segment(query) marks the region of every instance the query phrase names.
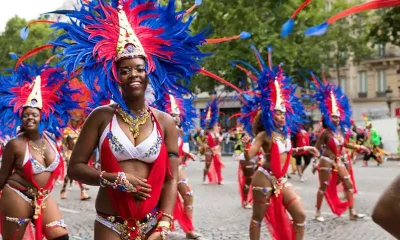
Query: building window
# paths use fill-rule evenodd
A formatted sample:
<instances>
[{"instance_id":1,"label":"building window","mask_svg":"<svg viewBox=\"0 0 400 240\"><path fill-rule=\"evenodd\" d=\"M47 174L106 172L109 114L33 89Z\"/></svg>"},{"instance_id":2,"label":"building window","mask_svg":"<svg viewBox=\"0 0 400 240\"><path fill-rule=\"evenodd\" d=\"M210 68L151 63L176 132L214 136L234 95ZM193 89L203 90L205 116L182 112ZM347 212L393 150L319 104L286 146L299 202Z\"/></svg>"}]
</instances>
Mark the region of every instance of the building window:
<instances>
[{"instance_id":1,"label":"building window","mask_svg":"<svg viewBox=\"0 0 400 240\"><path fill-rule=\"evenodd\" d=\"M385 52L385 45L383 44L377 44L377 49L379 58L380 57L385 57L386 53Z\"/></svg>"},{"instance_id":2,"label":"building window","mask_svg":"<svg viewBox=\"0 0 400 240\"><path fill-rule=\"evenodd\" d=\"M346 94L346 79L342 78L340 81L340 86L344 94L345 92Z\"/></svg>"},{"instance_id":3,"label":"building window","mask_svg":"<svg viewBox=\"0 0 400 240\"><path fill-rule=\"evenodd\" d=\"M331 11L331 0L325 0L325 10L327 11Z\"/></svg>"},{"instance_id":4,"label":"building window","mask_svg":"<svg viewBox=\"0 0 400 240\"><path fill-rule=\"evenodd\" d=\"M378 77L377 75L377 92L378 92L382 93L386 91L386 81L385 70L378 70L377 73Z\"/></svg>"},{"instance_id":5,"label":"building window","mask_svg":"<svg viewBox=\"0 0 400 240\"><path fill-rule=\"evenodd\" d=\"M366 71L363 71L359 72L359 81L360 79L359 86L359 92L362 93L367 93L368 90L367 85L367 75Z\"/></svg>"}]
</instances>

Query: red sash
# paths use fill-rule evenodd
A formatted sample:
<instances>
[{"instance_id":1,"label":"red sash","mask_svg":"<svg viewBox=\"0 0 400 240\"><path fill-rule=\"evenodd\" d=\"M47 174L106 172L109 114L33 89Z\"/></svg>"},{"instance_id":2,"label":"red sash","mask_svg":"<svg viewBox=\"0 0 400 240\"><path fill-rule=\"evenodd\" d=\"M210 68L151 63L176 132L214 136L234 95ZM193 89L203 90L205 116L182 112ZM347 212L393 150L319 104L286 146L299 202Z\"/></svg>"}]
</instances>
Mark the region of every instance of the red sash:
<instances>
[{"instance_id":1,"label":"red sash","mask_svg":"<svg viewBox=\"0 0 400 240\"><path fill-rule=\"evenodd\" d=\"M273 193L270 199L270 204L267 209L265 217L266 223L269 230L274 239L279 240L295 240L295 232L293 228L291 220L289 218L285 208L283 202L282 192L277 196ZM278 179L284 177L287 172L289 166L292 150L289 151L283 168L281 168L279 148L275 140L271 147L270 158L270 165L272 174Z\"/></svg>"},{"instance_id":2,"label":"red sash","mask_svg":"<svg viewBox=\"0 0 400 240\"><path fill-rule=\"evenodd\" d=\"M108 190L108 194L114 209L120 217L128 222L129 230L136 226L137 221L142 221L146 215L152 211L159 203L161 192L166 175L166 172L170 173L170 165L167 150L163 139L159 156L151 165L151 169L146 183L150 185L152 190L151 197L137 204L131 193L124 192L110 188ZM100 152L102 169L107 172L113 173L122 172L122 170L118 163L118 162L111 149L109 139L105 139L101 146ZM130 230L130 237L133 239L139 235L139 228L135 228L135 230ZM159 133L163 136L162 130L157 120L151 112L152 118L155 122ZM111 119L109 132L111 132L112 126L112 121Z\"/></svg>"},{"instance_id":3,"label":"red sash","mask_svg":"<svg viewBox=\"0 0 400 240\"><path fill-rule=\"evenodd\" d=\"M36 204L39 210L39 214L37 219L33 219L33 224L35 225L36 233L35 231L36 240L43 240L42 213L42 203L44 202L45 192L46 191L50 192L53 189L55 180L59 177L62 171L63 173L64 163L58 146L56 143L56 147L60 158L59 164L55 170L52 173L44 187L42 188L39 186L34 178L32 163L31 161L26 162L22 170L27 180L29 180L38 190L38 195L36 198L37 203ZM46 137L44 138L50 143Z\"/></svg>"},{"instance_id":4,"label":"red sash","mask_svg":"<svg viewBox=\"0 0 400 240\"><path fill-rule=\"evenodd\" d=\"M349 206L349 205L348 201L342 202L338 195L337 184L339 178L338 171L333 170L330 176L329 183L329 184L324 194L328 204L330 207L333 213L339 216L340 216L346 211ZM339 153L342 152L343 147L341 147L339 152L337 151L337 147L335 142L333 138L330 138L329 143L328 141L327 147L334 153L336 157L339 157Z\"/></svg>"}]
</instances>

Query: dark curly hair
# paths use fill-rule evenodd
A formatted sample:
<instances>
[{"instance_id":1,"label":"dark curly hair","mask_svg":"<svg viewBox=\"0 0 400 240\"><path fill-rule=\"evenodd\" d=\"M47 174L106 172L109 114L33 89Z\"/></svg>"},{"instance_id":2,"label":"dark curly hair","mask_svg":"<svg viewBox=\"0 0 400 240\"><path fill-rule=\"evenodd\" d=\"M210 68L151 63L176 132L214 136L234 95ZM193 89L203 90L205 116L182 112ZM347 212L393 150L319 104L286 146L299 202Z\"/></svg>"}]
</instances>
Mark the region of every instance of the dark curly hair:
<instances>
[{"instance_id":1,"label":"dark curly hair","mask_svg":"<svg viewBox=\"0 0 400 240\"><path fill-rule=\"evenodd\" d=\"M263 131L265 131L265 129L261 120L261 109L257 114L255 118L254 119L252 126L252 130L255 136L259 133Z\"/></svg>"}]
</instances>

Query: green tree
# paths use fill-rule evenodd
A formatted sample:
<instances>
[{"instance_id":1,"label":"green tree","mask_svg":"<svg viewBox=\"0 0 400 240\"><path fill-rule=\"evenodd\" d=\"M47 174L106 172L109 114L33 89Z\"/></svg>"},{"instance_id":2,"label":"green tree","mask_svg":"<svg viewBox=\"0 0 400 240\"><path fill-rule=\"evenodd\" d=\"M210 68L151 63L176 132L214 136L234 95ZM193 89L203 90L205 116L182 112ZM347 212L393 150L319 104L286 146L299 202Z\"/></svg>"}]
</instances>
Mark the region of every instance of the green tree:
<instances>
[{"instance_id":1,"label":"green tree","mask_svg":"<svg viewBox=\"0 0 400 240\"><path fill-rule=\"evenodd\" d=\"M315 37L305 37L304 30L308 27L322 23L331 15L348 7L344 0L336 1L330 10L323 1L314 1L297 16L294 32L284 39L280 37L281 26L290 17L293 12L303 1L299 0L284 2L277 0L266 1L260 0L221 0L217 1L203 0L203 4L196 9L197 17L193 24L193 31L198 32L210 25L214 31L210 38L238 35L242 31L252 32L253 36L247 40L236 40L215 45L203 45L204 52L214 52L213 56L208 57L203 64L204 68L220 75L237 86L239 81L245 77L243 73L237 69L230 66L229 61L239 59L257 65L254 55L249 48L250 43L254 45L261 51L263 58L267 60L267 52L265 48L269 45L273 47L273 63L283 63L285 71L294 78L302 86L304 81L298 72L303 69L311 70L319 74L329 63L331 56L339 46L345 46L348 53L356 49L356 54L347 54L346 58L357 56L366 49L366 45L355 46L349 47L349 42L357 39L361 34L354 29L356 21L348 22L344 19L334 24L326 35ZM192 81L194 86L210 91L215 85L215 81L197 74ZM181 0L183 8L187 9L193 4L193 0ZM346 31L340 31L341 25L346 25Z\"/></svg>"},{"instance_id":2,"label":"green tree","mask_svg":"<svg viewBox=\"0 0 400 240\"><path fill-rule=\"evenodd\" d=\"M400 46L400 7L389 9L383 9L378 11L379 19L378 17L372 26L369 35L369 39L375 44L381 44L390 43L397 46Z\"/></svg>"},{"instance_id":3,"label":"green tree","mask_svg":"<svg viewBox=\"0 0 400 240\"><path fill-rule=\"evenodd\" d=\"M3 48L0 48L0 67L2 72L4 68L13 68L17 61L10 57L9 53L12 52L20 56L35 48L47 43L51 39L51 35L52 31L49 27L49 25L41 23L35 24L29 27L29 37L25 41L20 38L20 30L27 25L27 21L17 16L15 16L8 21L4 32L0 36L0 45ZM43 64L50 56L52 56L51 50L45 50L30 58L25 61L29 63L34 61L39 64Z\"/></svg>"}]
</instances>

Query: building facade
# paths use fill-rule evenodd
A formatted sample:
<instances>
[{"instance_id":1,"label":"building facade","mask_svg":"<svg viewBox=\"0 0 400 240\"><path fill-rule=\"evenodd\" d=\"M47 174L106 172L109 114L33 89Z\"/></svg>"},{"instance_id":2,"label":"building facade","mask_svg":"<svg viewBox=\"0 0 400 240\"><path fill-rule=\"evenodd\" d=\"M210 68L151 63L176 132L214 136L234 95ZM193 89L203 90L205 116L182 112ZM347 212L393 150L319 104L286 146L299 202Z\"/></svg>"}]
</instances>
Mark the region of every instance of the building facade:
<instances>
[{"instance_id":1,"label":"building facade","mask_svg":"<svg viewBox=\"0 0 400 240\"><path fill-rule=\"evenodd\" d=\"M353 117L356 122L363 122L363 114L370 119L379 119L386 118L390 116L400 115L400 48L389 45L377 45L376 52L370 59L363 60L359 64L355 64L350 61L344 66L339 68L340 84L342 88L349 97L352 103L353 113ZM336 68L329 68L330 80L339 85Z\"/></svg>"}]
</instances>

